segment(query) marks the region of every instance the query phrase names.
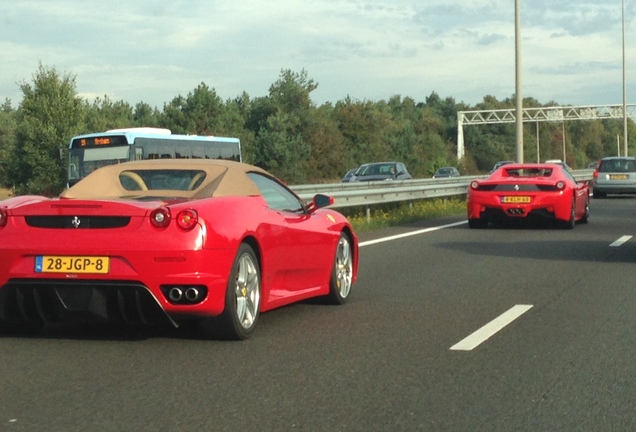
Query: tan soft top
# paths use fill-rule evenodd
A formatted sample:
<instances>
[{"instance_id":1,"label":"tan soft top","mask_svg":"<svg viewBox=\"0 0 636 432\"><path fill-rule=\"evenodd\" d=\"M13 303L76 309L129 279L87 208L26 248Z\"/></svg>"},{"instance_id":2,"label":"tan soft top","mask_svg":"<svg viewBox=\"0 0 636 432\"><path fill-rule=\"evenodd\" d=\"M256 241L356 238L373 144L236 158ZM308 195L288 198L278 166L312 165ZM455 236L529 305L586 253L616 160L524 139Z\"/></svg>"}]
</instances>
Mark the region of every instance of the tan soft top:
<instances>
[{"instance_id":1,"label":"tan soft top","mask_svg":"<svg viewBox=\"0 0 636 432\"><path fill-rule=\"evenodd\" d=\"M224 196L242 196L261 195L260 191L252 180L247 176L247 172L256 172L268 175L267 171L252 165L233 161L204 159L160 159L129 162L98 168L59 196L65 198L90 199L107 199L157 197L171 197L189 199ZM134 173L145 170L194 170L206 172L204 180L192 190L157 189L145 190L129 190L122 185L120 178L136 176Z\"/></svg>"}]
</instances>

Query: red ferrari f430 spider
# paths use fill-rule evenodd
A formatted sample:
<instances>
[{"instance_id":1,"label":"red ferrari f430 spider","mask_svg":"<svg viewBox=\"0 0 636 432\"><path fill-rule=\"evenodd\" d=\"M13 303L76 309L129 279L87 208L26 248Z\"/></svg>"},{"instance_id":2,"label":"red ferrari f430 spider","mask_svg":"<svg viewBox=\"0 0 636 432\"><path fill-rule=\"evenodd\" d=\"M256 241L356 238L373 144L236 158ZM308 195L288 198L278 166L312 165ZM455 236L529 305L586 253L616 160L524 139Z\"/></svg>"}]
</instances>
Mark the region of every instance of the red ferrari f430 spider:
<instances>
[{"instance_id":1,"label":"red ferrari f430 spider","mask_svg":"<svg viewBox=\"0 0 636 432\"><path fill-rule=\"evenodd\" d=\"M76 322L119 323L143 326L164 323L177 326L195 320L204 332L215 337L241 340L251 335L261 312L313 297L320 297L337 305L345 302L357 277L358 259L357 238L347 218L327 207L334 203L332 197L317 195L308 204L272 175L252 165L220 160L165 159L122 163L98 169L56 198L37 196L19 196L0 201L0 329L37 329L49 323Z\"/></svg>"}]
</instances>

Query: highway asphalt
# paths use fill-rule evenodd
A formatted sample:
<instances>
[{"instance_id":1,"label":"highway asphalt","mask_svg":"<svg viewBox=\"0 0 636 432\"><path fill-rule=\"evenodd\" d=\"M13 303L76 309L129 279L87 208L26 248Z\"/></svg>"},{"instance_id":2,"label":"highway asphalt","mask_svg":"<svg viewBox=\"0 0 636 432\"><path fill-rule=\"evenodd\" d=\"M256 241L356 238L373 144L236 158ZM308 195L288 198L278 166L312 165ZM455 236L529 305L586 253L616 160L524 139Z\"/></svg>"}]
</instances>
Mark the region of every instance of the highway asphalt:
<instances>
[{"instance_id":1,"label":"highway asphalt","mask_svg":"<svg viewBox=\"0 0 636 432\"><path fill-rule=\"evenodd\" d=\"M636 431L636 238L636 196L592 200L590 222L568 230L544 226L513 226L473 230L459 217L366 233L361 237L360 275L347 305L330 307L313 300L262 314L253 338L240 342L207 341L177 330L161 329L135 334L109 328L66 326L48 328L35 337L0 336L0 431L488 431Z\"/></svg>"}]
</instances>

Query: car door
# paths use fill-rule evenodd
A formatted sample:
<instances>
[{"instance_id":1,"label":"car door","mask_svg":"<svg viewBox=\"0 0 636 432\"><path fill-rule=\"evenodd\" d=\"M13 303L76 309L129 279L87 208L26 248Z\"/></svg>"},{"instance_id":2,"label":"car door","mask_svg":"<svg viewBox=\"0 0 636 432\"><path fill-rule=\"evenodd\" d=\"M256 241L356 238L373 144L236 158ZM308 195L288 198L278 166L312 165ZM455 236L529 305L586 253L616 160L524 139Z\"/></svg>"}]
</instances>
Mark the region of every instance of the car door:
<instances>
[{"instance_id":1,"label":"car door","mask_svg":"<svg viewBox=\"0 0 636 432\"><path fill-rule=\"evenodd\" d=\"M248 175L256 184L268 206L269 217L267 222L270 226L267 231L270 237L267 241L269 250L263 253L263 276L271 279L270 295L274 297L284 296L304 290L311 290L326 283L325 275L329 272L334 251L331 242L333 235L327 231L328 221L319 215L307 211L304 204L293 192L275 179L259 173L249 173Z\"/></svg>"}]
</instances>

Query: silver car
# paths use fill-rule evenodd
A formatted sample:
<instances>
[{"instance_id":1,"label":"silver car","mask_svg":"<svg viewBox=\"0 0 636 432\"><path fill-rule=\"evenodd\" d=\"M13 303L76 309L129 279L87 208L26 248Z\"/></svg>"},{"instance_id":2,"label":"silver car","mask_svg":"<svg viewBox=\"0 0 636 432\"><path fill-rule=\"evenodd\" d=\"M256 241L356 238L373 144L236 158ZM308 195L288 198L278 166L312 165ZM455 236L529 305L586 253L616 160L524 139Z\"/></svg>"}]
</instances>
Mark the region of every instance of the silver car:
<instances>
[{"instance_id":1,"label":"silver car","mask_svg":"<svg viewBox=\"0 0 636 432\"><path fill-rule=\"evenodd\" d=\"M610 194L636 194L636 157L607 157L601 159L593 175L593 198L603 198Z\"/></svg>"}]
</instances>

